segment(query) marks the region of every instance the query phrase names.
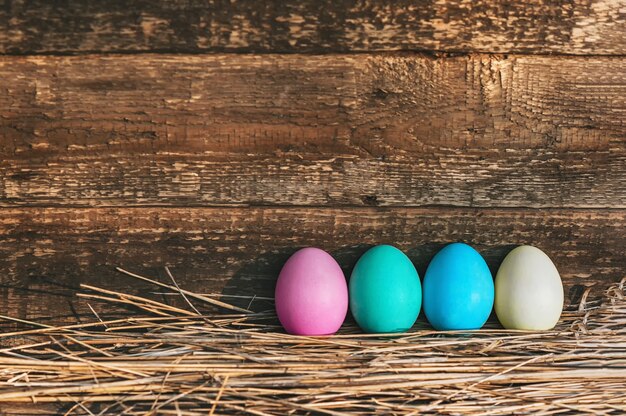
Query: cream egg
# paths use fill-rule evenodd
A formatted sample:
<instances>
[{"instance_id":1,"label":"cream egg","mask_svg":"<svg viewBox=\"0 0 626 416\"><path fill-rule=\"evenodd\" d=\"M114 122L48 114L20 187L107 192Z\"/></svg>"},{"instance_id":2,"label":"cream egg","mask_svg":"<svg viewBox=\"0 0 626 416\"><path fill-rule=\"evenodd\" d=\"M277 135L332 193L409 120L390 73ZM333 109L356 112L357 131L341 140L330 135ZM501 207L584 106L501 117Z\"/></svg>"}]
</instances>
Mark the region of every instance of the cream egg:
<instances>
[{"instance_id":1,"label":"cream egg","mask_svg":"<svg viewBox=\"0 0 626 416\"><path fill-rule=\"evenodd\" d=\"M495 281L495 309L497 317L503 326L508 329L533 330L550 330L557 324L562 312L564 300L563 285L558 271L549 257L538 248L530 246L520 246L511 251L505 258L497 273Z\"/></svg>"}]
</instances>

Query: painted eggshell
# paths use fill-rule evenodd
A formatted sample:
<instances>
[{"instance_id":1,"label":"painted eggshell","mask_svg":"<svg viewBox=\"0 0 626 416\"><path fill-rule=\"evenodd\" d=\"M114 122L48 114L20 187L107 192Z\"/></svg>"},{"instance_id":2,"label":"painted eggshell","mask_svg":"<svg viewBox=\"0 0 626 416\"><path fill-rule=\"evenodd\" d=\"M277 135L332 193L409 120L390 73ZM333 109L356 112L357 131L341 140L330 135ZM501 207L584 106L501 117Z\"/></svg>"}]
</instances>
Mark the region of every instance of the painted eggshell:
<instances>
[{"instance_id":1,"label":"painted eggshell","mask_svg":"<svg viewBox=\"0 0 626 416\"><path fill-rule=\"evenodd\" d=\"M482 256L469 245L461 243L454 243L446 246L433 257L427 269L423 284L423 297L424 311L428 320L435 329L442 330L463 330L478 329L482 327L490 315L494 301L494 282L488 266Z\"/></svg>"},{"instance_id":2,"label":"painted eggshell","mask_svg":"<svg viewBox=\"0 0 626 416\"><path fill-rule=\"evenodd\" d=\"M511 251L504 259L497 273L495 281L495 290L496 294L495 307L496 315L503 326L508 329L535 330L545 330L552 329L558 321L563 310L564 294L561 278L555 266L548 256L538 248L530 246L520 246Z\"/></svg>"},{"instance_id":3,"label":"painted eggshell","mask_svg":"<svg viewBox=\"0 0 626 416\"><path fill-rule=\"evenodd\" d=\"M342 270L338 264L330 254L318 248L304 248L293 254L287 261L280 272L275 291L275 305L277 314L282 325L288 333L299 335L327 335L335 333L341 326L346 316L348 307L348 290L346 280Z\"/></svg>"},{"instance_id":4,"label":"painted eggshell","mask_svg":"<svg viewBox=\"0 0 626 416\"><path fill-rule=\"evenodd\" d=\"M389 245L380 245L370 249L359 259L354 268L349 282L350 308L353 315L358 324L366 333L378 333L401 332L411 328L419 314L422 298L421 285L417 271L409 258L401 250Z\"/></svg>"}]
</instances>

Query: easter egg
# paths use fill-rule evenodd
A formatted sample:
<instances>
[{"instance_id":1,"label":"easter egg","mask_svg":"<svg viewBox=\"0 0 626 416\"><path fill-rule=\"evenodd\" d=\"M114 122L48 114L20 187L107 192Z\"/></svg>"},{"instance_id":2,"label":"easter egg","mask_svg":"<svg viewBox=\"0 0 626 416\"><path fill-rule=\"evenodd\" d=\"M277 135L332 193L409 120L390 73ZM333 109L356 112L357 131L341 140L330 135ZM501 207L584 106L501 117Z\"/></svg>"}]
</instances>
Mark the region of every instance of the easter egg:
<instances>
[{"instance_id":1,"label":"easter egg","mask_svg":"<svg viewBox=\"0 0 626 416\"><path fill-rule=\"evenodd\" d=\"M548 256L538 248L530 246L520 246L511 251L504 259L497 273L495 281L495 291L496 295L495 306L496 315L503 326L508 329L539 330L545 330L552 329L559 320L563 307L564 295L561 278L555 266Z\"/></svg>"},{"instance_id":2,"label":"easter egg","mask_svg":"<svg viewBox=\"0 0 626 416\"><path fill-rule=\"evenodd\" d=\"M365 332L374 333L402 332L410 328L414 323L420 311L422 294L421 285L417 271L408 257L401 250L389 245L380 245L370 249L359 259L354 268L349 282L350 308L353 315L358 324Z\"/></svg>"},{"instance_id":3,"label":"easter egg","mask_svg":"<svg viewBox=\"0 0 626 416\"><path fill-rule=\"evenodd\" d=\"M433 257L426 271L423 284L423 298L424 310L426 317L432 326L438 330L468 330L481 328L489 317L494 303L494 283L489 269L483 257L469 245L461 243L454 243L446 246Z\"/></svg>"},{"instance_id":4,"label":"easter egg","mask_svg":"<svg viewBox=\"0 0 626 416\"><path fill-rule=\"evenodd\" d=\"M339 265L329 253L317 248L304 248L293 254L284 265L279 275L275 290L275 306L278 317L282 325L288 333L299 335L327 335L335 333L341 326L346 316L348 307L348 290L346 280L342 270Z\"/></svg>"}]
</instances>

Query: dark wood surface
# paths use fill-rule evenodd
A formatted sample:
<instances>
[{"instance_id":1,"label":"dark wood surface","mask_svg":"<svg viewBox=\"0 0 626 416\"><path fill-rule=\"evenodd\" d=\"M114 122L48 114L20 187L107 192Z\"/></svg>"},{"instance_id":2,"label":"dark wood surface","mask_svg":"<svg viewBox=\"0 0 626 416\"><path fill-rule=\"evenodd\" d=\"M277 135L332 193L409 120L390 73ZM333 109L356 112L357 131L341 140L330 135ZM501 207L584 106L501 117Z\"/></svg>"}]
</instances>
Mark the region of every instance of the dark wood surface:
<instances>
[{"instance_id":1,"label":"dark wood surface","mask_svg":"<svg viewBox=\"0 0 626 416\"><path fill-rule=\"evenodd\" d=\"M423 208L270 208L154 208L7 208L0 210L0 269L2 273L0 292L0 314L40 320L46 318L60 323L73 311L83 315L83 319L94 319L83 300L78 300L75 293L81 283L129 292L163 291L158 288L122 275L113 269L118 266L168 282L162 268L167 265L172 268L180 286L202 293L213 293L225 295L272 296L276 277L285 260L297 249L306 246L318 246L332 253L348 275L359 256L372 245L385 243L395 245L407 252L422 276L431 257L446 243L465 240L483 253L494 274L502 258L515 246L526 243L541 247L553 259L564 281L567 305L577 304L585 287L594 286L596 295L623 277L626 251L623 231L626 225L626 213L622 210L610 210ZM265 301L256 300L251 309L263 310L273 307ZM223 298L240 306L247 306L248 300Z\"/></svg>"},{"instance_id":2,"label":"dark wood surface","mask_svg":"<svg viewBox=\"0 0 626 416\"><path fill-rule=\"evenodd\" d=\"M626 187L621 185L626 173L626 67L623 58L498 56L482 55L434 58L420 54L300 56L296 55L160 55L0 58L0 202L0 206L72 206L154 205L187 206L236 205L422 206L626 208Z\"/></svg>"},{"instance_id":3,"label":"dark wood surface","mask_svg":"<svg viewBox=\"0 0 626 416\"><path fill-rule=\"evenodd\" d=\"M373 244L391 243L407 251L422 275L431 256L446 243L460 240L474 244L485 256L493 272L511 247L525 243L539 246L553 258L565 281L567 304L576 304L585 286L595 286L595 294L624 277L626 237L626 0L493 1L441 0L382 2L103 1L0 0L0 314L59 322L93 318L85 303L74 296L81 281L123 291L145 291L149 288L113 271L116 265L162 278L163 265L170 265L182 285L193 290L228 295L270 296L281 264L299 247L315 244L334 253L347 273L360 254ZM256 299L254 308L271 307Z\"/></svg>"},{"instance_id":4,"label":"dark wood surface","mask_svg":"<svg viewBox=\"0 0 626 416\"><path fill-rule=\"evenodd\" d=\"M575 307L588 286L593 299L626 274L626 0L495 0L346 1L96 0L0 0L0 314L54 324L95 321L88 304L107 317L133 313L76 297L81 283L154 297L163 302L177 302L160 289L115 272L116 265L167 282L163 268L168 265L182 287L256 310L270 309L276 277L285 260L298 248L316 245L334 254L348 276L358 257L373 244L392 244L406 251L422 276L431 257L448 242L464 241L479 249L494 273L509 249L521 244L537 245L553 259L564 281L566 306ZM56 405L7 406L0 403L0 414L51 414L60 411ZM0 319L0 332L25 327ZM13 338L0 340L0 345L24 342ZM254 302L232 296L257 296Z\"/></svg>"},{"instance_id":5,"label":"dark wood surface","mask_svg":"<svg viewBox=\"0 0 626 416\"><path fill-rule=\"evenodd\" d=\"M622 0L530 0L526 1L510 0L336 1L298 0L244 1L194 0L124 1L76 0L72 1L26 0L1 0L0 8L0 53L78 53L108 51L167 51L190 52L217 51L256 52L321 52L415 50L432 50L462 52L501 52L587 54L624 54L626 50L626 2Z\"/></svg>"}]
</instances>

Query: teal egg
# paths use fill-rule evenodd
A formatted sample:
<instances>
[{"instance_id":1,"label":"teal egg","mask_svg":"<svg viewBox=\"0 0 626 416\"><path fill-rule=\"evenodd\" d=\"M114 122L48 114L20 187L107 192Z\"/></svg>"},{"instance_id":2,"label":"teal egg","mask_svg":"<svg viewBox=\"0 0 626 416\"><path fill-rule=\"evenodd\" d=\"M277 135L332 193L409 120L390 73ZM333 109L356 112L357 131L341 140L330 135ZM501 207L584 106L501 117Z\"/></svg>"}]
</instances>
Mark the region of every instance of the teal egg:
<instances>
[{"instance_id":1,"label":"teal egg","mask_svg":"<svg viewBox=\"0 0 626 416\"><path fill-rule=\"evenodd\" d=\"M420 280L417 272L411 261L401 250L389 245L380 245L370 249L358 260L351 275L349 283L350 309L358 325L367 333L379 333L402 332L412 327L418 317L422 300L422 292Z\"/></svg>"}]
</instances>

